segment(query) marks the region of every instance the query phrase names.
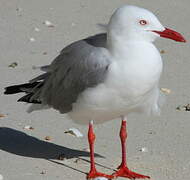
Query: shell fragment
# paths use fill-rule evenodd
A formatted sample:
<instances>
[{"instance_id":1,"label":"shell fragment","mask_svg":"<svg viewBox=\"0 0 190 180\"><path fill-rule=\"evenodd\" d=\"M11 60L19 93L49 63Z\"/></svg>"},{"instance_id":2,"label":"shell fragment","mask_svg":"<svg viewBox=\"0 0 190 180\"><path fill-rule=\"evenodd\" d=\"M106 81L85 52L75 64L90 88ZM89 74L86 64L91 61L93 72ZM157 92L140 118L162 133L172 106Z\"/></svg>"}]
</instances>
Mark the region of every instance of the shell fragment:
<instances>
[{"instance_id":1,"label":"shell fragment","mask_svg":"<svg viewBox=\"0 0 190 180\"><path fill-rule=\"evenodd\" d=\"M79 138L82 137L83 137L83 135L78 129L74 128L70 128L70 129L64 132L64 133L68 133Z\"/></svg>"},{"instance_id":2,"label":"shell fragment","mask_svg":"<svg viewBox=\"0 0 190 180\"><path fill-rule=\"evenodd\" d=\"M55 25L51 22L47 20L46 20L42 23L44 24L48 27L55 27Z\"/></svg>"},{"instance_id":3,"label":"shell fragment","mask_svg":"<svg viewBox=\"0 0 190 180\"><path fill-rule=\"evenodd\" d=\"M160 89L163 93L170 94L171 92L171 90L167 88L162 88Z\"/></svg>"}]
</instances>

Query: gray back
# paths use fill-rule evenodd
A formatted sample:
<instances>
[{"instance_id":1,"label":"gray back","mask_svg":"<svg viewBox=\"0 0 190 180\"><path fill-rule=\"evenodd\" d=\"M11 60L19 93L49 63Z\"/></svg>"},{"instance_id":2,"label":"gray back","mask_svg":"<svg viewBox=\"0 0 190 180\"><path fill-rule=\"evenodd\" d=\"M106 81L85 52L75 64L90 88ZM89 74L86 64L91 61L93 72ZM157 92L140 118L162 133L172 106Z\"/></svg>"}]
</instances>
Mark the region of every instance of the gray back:
<instances>
[{"instance_id":1,"label":"gray back","mask_svg":"<svg viewBox=\"0 0 190 180\"><path fill-rule=\"evenodd\" d=\"M50 65L43 68L48 72L48 76L44 80L44 84L32 98L39 98L44 105L48 105L58 110L62 113L68 112L72 110L72 103L76 102L77 98L85 89L96 86L104 81L106 77L107 71L109 67L110 61L109 53L105 47L106 45L106 34L100 34L75 42L68 46L63 49L60 54Z\"/></svg>"}]
</instances>

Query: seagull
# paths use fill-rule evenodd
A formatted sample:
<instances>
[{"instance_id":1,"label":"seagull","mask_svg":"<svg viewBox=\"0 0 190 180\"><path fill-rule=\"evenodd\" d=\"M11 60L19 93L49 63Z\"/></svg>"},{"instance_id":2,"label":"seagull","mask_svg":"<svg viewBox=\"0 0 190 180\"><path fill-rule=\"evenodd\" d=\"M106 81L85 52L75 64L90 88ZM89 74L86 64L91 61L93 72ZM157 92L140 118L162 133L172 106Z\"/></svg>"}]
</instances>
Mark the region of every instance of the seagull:
<instances>
[{"instance_id":1,"label":"seagull","mask_svg":"<svg viewBox=\"0 0 190 180\"><path fill-rule=\"evenodd\" d=\"M141 112L149 114L155 114L160 112L160 105L161 95L159 89L159 81L163 66L161 55L153 43L157 37L161 37L171 39L180 42L186 42L183 36L179 33L163 26L154 14L146 9L130 5L124 5L116 10L111 17L107 27L107 32L99 34L74 42L63 49L50 65L42 66L41 69L44 73L24 84L10 86L5 88L4 94L13 94L22 92L26 94L17 101L32 103L31 108L38 110L46 108L54 108L63 114L67 114L75 122L81 124L89 124L88 139L90 150L90 170L87 175L87 179L91 179L99 177L104 177L108 179L123 177L131 179L142 178L151 178L148 176L139 174L130 170L127 165L126 154L126 143L127 135L126 126L127 114L135 112ZM97 171L95 164L94 151L95 134L93 128L93 123L101 123L121 117L121 125L120 134L122 153L122 161L117 170L111 175L105 174Z\"/></svg>"}]
</instances>

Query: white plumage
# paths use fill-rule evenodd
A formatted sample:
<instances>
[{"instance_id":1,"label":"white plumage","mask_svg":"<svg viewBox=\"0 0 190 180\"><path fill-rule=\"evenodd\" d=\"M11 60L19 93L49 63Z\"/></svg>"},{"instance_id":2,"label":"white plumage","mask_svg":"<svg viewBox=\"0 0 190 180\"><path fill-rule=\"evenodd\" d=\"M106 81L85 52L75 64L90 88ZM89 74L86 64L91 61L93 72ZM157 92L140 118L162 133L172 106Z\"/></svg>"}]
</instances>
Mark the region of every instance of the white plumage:
<instances>
[{"instance_id":1,"label":"white plumage","mask_svg":"<svg viewBox=\"0 0 190 180\"><path fill-rule=\"evenodd\" d=\"M22 92L27 94L18 100L35 104L30 107L28 111L43 109L52 107L62 113L66 113L77 123L85 124L92 120L96 123L101 123L132 112L141 112L158 114L160 110L161 95L159 89L159 81L162 70L162 60L159 52L153 43L156 38L161 36L185 43L185 39L178 33L170 29L164 27L153 13L145 9L134 6L128 6L126 5L116 10L112 16L106 28L107 32L86 38L75 42L64 48L61 52L50 65L41 68L45 73L29 81L30 83L7 87L5 94L10 94Z\"/></svg>"},{"instance_id":2,"label":"white plumage","mask_svg":"<svg viewBox=\"0 0 190 180\"><path fill-rule=\"evenodd\" d=\"M108 26L108 36L107 49L103 49L108 52L111 60L107 76L104 82L95 87L86 89L82 94L80 94L76 103L74 103L73 109L69 114L73 120L79 123L88 123L89 119L93 119L95 123L99 123L133 112L160 113L159 104L160 93L158 86L159 81L162 70L162 60L159 52L152 43L152 42L158 35L147 30L155 30L163 31L164 27L159 22L155 16L149 11L132 6L124 6L116 11L116 12L112 17ZM138 23L138 19L147 18L150 24L142 28Z\"/></svg>"},{"instance_id":3,"label":"white plumage","mask_svg":"<svg viewBox=\"0 0 190 180\"><path fill-rule=\"evenodd\" d=\"M153 44L153 42L158 36L185 43L185 39L177 32L162 26L158 19L152 13L147 10L133 6L123 6L117 10L112 16L109 22L106 33L100 34L75 42L64 48L61 52L49 66L45 66L41 68L45 73L31 80L29 83L7 87L4 94L12 94L22 92L27 94L18 101L40 104L40 108L51 107L60 111L60 113L66 113L77 123L84 124L90 121L89 125L88 138L90 150L90 160L91 164L89 173L87 175L87 179L113 179L119 177L123 177L131 179L140 178L151 178L148 176L142 175L132 171L128 168L126 158L126 140L127 136L126 127L126 120L125 116L133 112L143 112L148 114L160 112L160 108L161 96L159 88L159 81L162 70L162 60L159 52ZM117 171L110 175L98 172L95 165L94 154L94 147L95 135L93 131L93 122L100 123L119 117L120 115L122 118L120 133L122 152L122 161ZM33 105L34 109L37 105Z\"/></svg>"}]
</instances>

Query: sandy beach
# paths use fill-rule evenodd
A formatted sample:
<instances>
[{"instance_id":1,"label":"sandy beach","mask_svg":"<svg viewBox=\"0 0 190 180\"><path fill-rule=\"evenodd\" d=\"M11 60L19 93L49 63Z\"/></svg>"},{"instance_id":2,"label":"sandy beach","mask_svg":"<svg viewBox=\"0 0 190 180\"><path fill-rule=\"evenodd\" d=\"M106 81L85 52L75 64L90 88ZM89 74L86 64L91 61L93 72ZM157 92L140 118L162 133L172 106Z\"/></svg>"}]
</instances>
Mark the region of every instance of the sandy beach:
<instances>
[{"instance_id":1,"label":"sandy beach","mask_svg":"<svg viewBox=\"0 0 190 180\"><path fill-rule=\"evenodd\" d=\"M87 126L82 126L75 124L66 117L51 109L28 114L26 111L29 106L24 103L16 103L17 99L22 96L20 94L9 96L3 95L4 87L14 84L23 83L40 74L40 70L33 67L49 64L58 54L62 48L72 42L103 31L97 24L106 24L114 10L126 3L139 6L150 10L155 13L164 26L171 28L183 34L188 43L178 43L170 40L162 39L157 40L155 44L162 53L164 65L164 71L161 80L160 87L169 89L171 92L166 94L166 102L162 109L161 116L155 117L148 117L144 115L130 115L128 119L128 126L127 155L129 167L140 173L148 175L154 180L190 180L190 113L183 106L187 105L190 101L190 72L189 47L190 37L189 30L190 4L190 0L159 0L155 1L145 0L61 0L34 0L30 1L22 0L0 0L0 173L4 180L85 180L86 174L89 170L89 158L87 136ZM121 160L121 155L119 135L120 119L110 121L107 123L95 126L95 130L97 138L95 146L97 167L100 171L105 172L112 173ZM67 129L76 127L85 136L82 138L77 138L69 134L64 133ZM65 160L58 160L59 155ZM27 130L26 126L32 126ZM175 109L179 106L179 110Z\"/></svg>"}]
</instances>

